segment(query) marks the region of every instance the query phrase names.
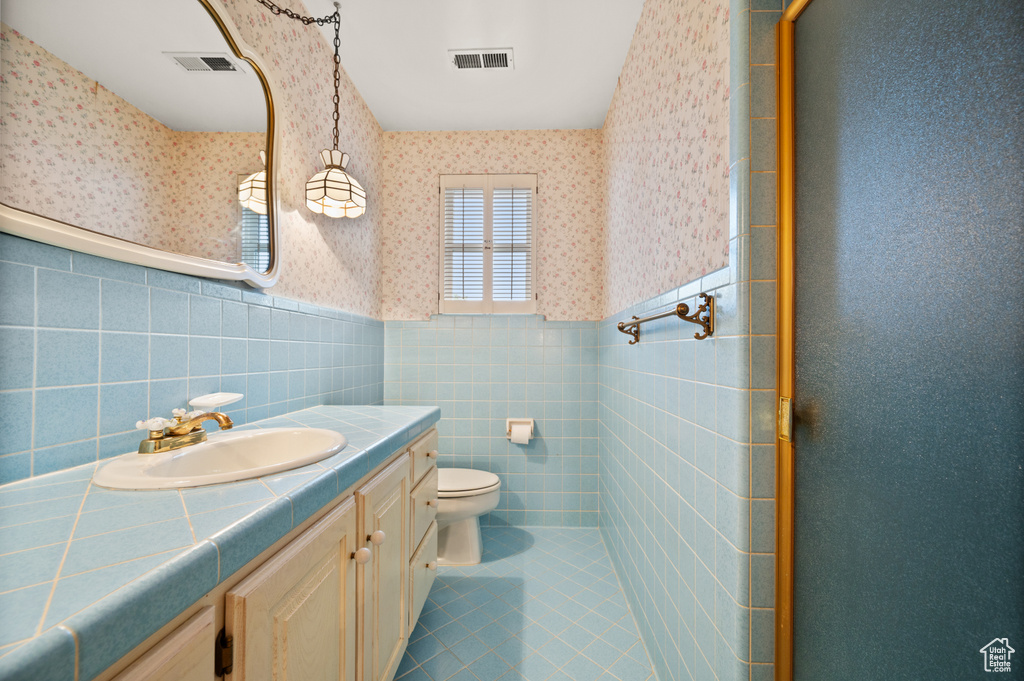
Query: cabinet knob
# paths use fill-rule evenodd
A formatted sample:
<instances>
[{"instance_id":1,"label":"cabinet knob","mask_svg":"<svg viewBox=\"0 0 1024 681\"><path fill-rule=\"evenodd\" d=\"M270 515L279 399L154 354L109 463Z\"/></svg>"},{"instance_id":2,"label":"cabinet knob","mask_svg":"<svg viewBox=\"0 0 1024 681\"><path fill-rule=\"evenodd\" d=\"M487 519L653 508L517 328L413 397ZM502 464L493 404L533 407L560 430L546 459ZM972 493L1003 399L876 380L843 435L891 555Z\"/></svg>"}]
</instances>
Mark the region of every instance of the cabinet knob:
<instances>
[{"instance_id":1,"label":"cabinet knob","mask_svg":"<svg viewBox=\"0 0 1024 681\"><path fill-rule=\"evenodd\" d=\"M368 536L368 539L373 545L378 546L382 545L385 542L386 536L384 532L378 529Z\"/></svg>"},{"instance_id":2,"label":"cabinet knob","mask_svg":"<svg viewBox=\"0 0 1024 681\"><path fill-rule=\"evenodd\" d=\"M357 564L365 564L369 563L372 557L372 553L369 549L364 547L357 550L352 555Z\"/></svg>"},{"instance_id":3,"label":"cabinet knob","mask_svg":"<svg viewBox=\"0 0 1024 681\"><path fill-rule=\"evenodd\" d=\"M431 570L437 570L438 564L436 561L431 561L426 564L426 567Z\"/></svg>"},{"instance_id":4,"label":"cabinet knob","mask_svg":"<svg viewBox=\"0 0 1024 681\"><path fill-rule=\"evenodd\" d=\"M425 502L428 507L435 508L438 506L438 500L436 499L429 499Z\"/></svg>"},{"instance_id":5,"label":"cabinet knob","mask_svg":"<svg viewBox=\"0 0 1024 681\"><path fill-rule=\"evenodd\" d=\"M426 453L426 457L429 459L436 459L438 455L438 451L436 450L431 450Z\"/></svg>"}]
</instances>

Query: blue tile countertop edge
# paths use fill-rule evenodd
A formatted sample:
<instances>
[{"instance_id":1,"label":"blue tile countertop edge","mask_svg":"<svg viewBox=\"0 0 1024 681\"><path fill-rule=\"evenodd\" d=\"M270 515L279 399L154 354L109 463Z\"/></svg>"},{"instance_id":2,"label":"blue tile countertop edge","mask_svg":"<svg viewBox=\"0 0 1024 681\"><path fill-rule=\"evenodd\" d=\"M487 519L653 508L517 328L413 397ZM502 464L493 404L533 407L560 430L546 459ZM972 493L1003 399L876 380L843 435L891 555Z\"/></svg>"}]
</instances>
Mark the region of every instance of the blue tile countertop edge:
<instances>
[{"instance_id":1,"label":"blue tile countertop edge","mask_svg":"<svg viewBox=\"0 0 1024 681\"><path fill-rule=\"evenodd\" d=\"M354 484L441 418L437 407L319 406L244 425L243 429L301 425L336 429L347 436L350 444L342 452L324 461L265 478L171 492L108 491L90 484L94 464L0 486L0 537L21 540L27 533L3 534L7 530L28 529L28 535L46 536L38 527L71 525L66 538L44 547L3 554L12 547L0 548L0 568L16 582L14 589L0 578L0 605L7 620L29 622L34 635L23 636L0 623L0 670L0 681L92 680L200 598ZM159 522L169 529L185 521L192 530L194 542L176 550L128 545L145 525ZM68 577L62 576L77 542L83 545L98 540L108 563ZM60 555L51 579L32 585L33 575L19 577L18 570L46 573L48 565L31 558L55 547ZM52 515L54 494L76 506L78 515L38 520L41 505ZM109 524L81 539L78 528L88 526L81 518L91 515ZM48 592L49 598L34 610L30 592ZM67 611L70 615L56 620L46 613ZM82 603L83 592L97 594L94 601ZM90 491L94 493L93 511L87 502ZM12 594L23 594L22 599L2 600ZM129 569L134 565L147 567L140 572ZM176 516L166 520L161 512ZM65 578L69 588L59 588Z\"/></svg>"}]
</instances>

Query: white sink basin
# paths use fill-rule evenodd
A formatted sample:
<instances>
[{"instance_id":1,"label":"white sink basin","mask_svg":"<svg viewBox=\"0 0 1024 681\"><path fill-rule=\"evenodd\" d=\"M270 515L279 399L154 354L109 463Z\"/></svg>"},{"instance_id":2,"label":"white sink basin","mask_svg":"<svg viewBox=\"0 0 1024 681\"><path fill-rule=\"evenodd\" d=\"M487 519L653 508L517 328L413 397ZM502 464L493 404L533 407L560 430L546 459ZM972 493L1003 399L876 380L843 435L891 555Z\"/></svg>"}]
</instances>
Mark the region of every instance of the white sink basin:
<instances>
[{"instance_id":1,"label":"white sink basin","mask_svg":"<svg viewBox=\"0 0 1024 681\"><path fill-rule=\"evenodd\" d=\"M331 430L298 427L212 433L206 442L167 452L152 454L129 453L115 458L94 473L93 482L100 486L117 489L162 489L192 487L248 479L304 466L327 458L342 450L347 444L346 436Z\"/></svg>"}]
</instances>

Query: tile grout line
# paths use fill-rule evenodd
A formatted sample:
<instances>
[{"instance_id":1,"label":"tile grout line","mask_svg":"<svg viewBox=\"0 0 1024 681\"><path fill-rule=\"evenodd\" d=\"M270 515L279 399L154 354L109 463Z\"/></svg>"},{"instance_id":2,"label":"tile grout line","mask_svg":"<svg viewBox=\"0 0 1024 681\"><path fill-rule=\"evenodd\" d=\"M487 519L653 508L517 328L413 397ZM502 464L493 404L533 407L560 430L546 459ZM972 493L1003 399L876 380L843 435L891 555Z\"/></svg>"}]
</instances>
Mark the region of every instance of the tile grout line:
<instances>
[{"instance_id":1,"label":"tile grout line","mask_svg":"<svg viewBox=\"0 0 1024 681\"><path fill-rule=\"evenodd\" d=\"M59 621L46 630L48 631L57 628L63 628L76 634L76 643L77 641L77 633L65 624L68 620L78 614L87 610L101 600L114 593L133 584L142 578L154 568L150 568L139 575L120 585L115 589L96 599L84 605L80 608L64 617ZM171 550L146 556L142 556L110 565L103 566L64 577L63 579L71 578L112 567L122 565L145 558L162 555L162 553L169 553L179 549L171 549Z\"/></svg>"},{"instance_id":2,"label":"tile grout line","mask_svg":"<svg viewBox=\"0 0 1024 681\"><path fill-rule=\"evenodd\" d=\"M94 461L99 461L99 438L101 434L102 404L102 390L101 385L103 374L104 340L103 309L104 291L104 279L100 277L97 284L99 291L97 330L98 335L97 346L98 359L97 366L96 408L95 441ZM74 269L74 255L72 255L72 269ZM148 368L148 356L147 359L147 380L149 375ZM147 356L148 354L149 342L147 337Z\"/></svg>"},{"instance_id":3,"label":"tile grout line","mask_svg":"<svg viewBox=\"0 0 1024 681\"><path fill-rule=\"evenodd\" d=\"M30 437L31 453L29 457L29 477L35 477L36 422L37 412L37 394L38 355L36 351L38 344L39 300L39 268L34 266L33 271L34 300L33 305L33 320L32 343L33 347L32 376L32 431Z\"/></svg>"},{"instance_id":4,"label":"tile grout line","mask_svg":"<svg viewBox=\"0 0 1024 681\"><path fill-rule=\"evenodd\" d=\"M80 644L77 631L74 630L69 627L60 626L59 628L63 629L71 635L74 645L75 652L74 653L74 681L79 681L80 671Z\"/></svg>"},{"instance_id":5,"label":"tile grout line","mask_svg":"<svg viewBox=\"0 0 1024 681\"><path fill-rule=\"evenodd\" d=\"M82 498L73 526L69 535L65 549L60 561L57 572L54 578L50 593L43 609L35 635L38 636L42 633L43 626L54 596L68 554L77 529L78 522L81 516L86 501L93 486L90 481ZM76 677L77 675L77 651L78 649L76 636Z\"/></svg>"},{"instance_id":6,"label":"tile grout line","mask_svg":"<svg viewBox=\"0 0 1024 681\"><path fill-rule=\"evenodd\" d=\"M185 501L182 488L177 489L179 499L180 499L185 518L188 524L192 537L194 546L197 542L198 544L197 536L193 527L192 520Z\"/></svg>"}]
</instances>

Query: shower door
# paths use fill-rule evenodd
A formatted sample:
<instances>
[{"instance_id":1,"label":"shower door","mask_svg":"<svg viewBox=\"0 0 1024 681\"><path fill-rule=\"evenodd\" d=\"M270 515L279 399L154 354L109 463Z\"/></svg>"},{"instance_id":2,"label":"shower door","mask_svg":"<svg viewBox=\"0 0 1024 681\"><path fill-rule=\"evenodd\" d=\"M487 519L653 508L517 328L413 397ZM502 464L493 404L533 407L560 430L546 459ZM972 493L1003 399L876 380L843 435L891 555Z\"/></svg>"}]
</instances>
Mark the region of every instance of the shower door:
<instances>
[{"instance_id":1,"label":"shower door","mask_svg":"<svg viewBox=\"0 0 1024 681\"><path fill-rule=\"evenodd\" d=\"M780 397L793 397L791 443L780 441L779 677L803 680L983 679L999 648L1015 648L1010 679L1024 671L1024 186L1024 2L1008 0L967 3L948 0L798 0L784 18L803 10L788 29L780 25L780 75L792 56L795 106L785 104L786 76L780 76L780 145L789 113L795 144L795 184L787 185L785 152L780 146ZM788 409L782 402L779 434L786 437ZM793 234L792 267L786 261L788 228ZM793 186L794 207L787 215L786 186ZM795 37L790 57L785 54L785 30ZM792 484L794 505L787 509L786 484ZM786 636L792 636L792 659L786 660ZM791 620L782 600L792 593ZM788 550L795 556L790 574L786 565ZM792 332L792 354L783 353Z\"/></svg>"}]
</instances>

